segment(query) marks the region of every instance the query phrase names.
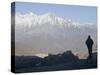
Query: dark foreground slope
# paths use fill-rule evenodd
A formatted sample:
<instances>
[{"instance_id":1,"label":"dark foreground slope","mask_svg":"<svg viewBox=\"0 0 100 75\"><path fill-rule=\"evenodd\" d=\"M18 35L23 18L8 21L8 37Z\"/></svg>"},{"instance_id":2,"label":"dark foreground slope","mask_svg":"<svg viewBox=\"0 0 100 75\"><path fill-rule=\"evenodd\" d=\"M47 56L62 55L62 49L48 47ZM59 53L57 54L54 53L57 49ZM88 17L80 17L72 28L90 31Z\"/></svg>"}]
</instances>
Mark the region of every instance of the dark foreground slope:
<instances>
[{"instance_id":1,"label":"dark foreground slope","mask_svg":"<svg viewBox=\"0 0 100 75\"><path fill-rule=\"evenodd\" d=\"M73 55L71 51L66 51L68 52L65 52L61 54L54 55L50 55L44 58L42 58L35 56L15 56L15 72L17 73L30 72L34 72L49 71L64 70L69 70L80 69L84 69L97 68L97 53L93 53L92 56L91 60L90 58L84 59L80 59L76 56Z\"/></svg>"}]
</instances>

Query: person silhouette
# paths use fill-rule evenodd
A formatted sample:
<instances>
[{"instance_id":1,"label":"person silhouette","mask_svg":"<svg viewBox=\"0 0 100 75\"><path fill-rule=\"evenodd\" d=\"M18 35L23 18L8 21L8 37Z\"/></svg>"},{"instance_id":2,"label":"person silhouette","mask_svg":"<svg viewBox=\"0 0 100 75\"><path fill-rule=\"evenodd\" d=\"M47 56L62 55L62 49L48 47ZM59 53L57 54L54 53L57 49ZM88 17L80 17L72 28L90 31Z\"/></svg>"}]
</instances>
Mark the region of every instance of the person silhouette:
<instances>
[{"instance_id":1,"label":"person silhouette","mask_svg":"<svg viewBox=\"0 0 100 75\"><path fill-rule=\"evenodd\" d=\"M90 35L89 35L86 41L86 43L88 50L89 54L89 58L93 57L92 56L92 48L94 43Z\"/></svg>"}]
</instances>

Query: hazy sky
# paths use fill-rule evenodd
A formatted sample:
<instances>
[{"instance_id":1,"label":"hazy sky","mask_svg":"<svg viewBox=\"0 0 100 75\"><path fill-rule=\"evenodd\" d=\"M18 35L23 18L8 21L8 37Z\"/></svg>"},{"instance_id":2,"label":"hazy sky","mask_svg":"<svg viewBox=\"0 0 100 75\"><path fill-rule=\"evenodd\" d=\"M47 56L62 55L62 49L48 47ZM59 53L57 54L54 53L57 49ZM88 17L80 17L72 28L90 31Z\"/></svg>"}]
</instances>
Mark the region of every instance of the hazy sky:
<instances>
[{"instance_id":1,"label":"hazy sky","mask_svg":"<svg viewBox=\"0 0 100 75\"><path fill-rule=\"evenodd\" d=\"M69 5L65 5L51 4L36 3L24 2L16 2L16 12L26 13L31 12L41 15L42 14L44 14L50 12L48 13L53 13L57 15L57 16L61 16L65 18L70 19L77 22L84 23L84 22L87 23L96 23L97 19L96 20L97 16L97 7L91 6L93 7L87 6L83 6Z\"/></svg>"}]
</instances>

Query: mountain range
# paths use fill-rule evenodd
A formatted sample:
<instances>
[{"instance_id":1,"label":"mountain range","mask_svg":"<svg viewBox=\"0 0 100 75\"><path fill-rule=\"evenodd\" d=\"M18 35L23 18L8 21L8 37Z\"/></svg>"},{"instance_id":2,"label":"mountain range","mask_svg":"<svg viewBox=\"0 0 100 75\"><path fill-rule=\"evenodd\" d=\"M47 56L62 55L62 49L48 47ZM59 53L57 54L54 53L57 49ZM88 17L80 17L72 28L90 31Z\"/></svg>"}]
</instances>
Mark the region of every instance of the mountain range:
<instances>
[{"instance_id":1,"label":"mountain range","mask_svg":"<svg viewBox=\"0 0 100 75\"><path fill-rule=\"evenodd\" d=\"M93 23L81 23L75 22L70 19L65 18L52 13L47 13L39 15L32 12L23 14L18 12L15 15L15 49L16 55L24 55L31 56L35 54L36 52L37 54L44 53L49 53L54 54L61 53L65 51L70 50L75 54L84 53L86 54L87 52L87 48L85 44L86 38L87 40L88 35L92 35L91 36L94 41L94 48L93 46L94 50L97 45L97 25Z\"/></svg>"}]
</instances>

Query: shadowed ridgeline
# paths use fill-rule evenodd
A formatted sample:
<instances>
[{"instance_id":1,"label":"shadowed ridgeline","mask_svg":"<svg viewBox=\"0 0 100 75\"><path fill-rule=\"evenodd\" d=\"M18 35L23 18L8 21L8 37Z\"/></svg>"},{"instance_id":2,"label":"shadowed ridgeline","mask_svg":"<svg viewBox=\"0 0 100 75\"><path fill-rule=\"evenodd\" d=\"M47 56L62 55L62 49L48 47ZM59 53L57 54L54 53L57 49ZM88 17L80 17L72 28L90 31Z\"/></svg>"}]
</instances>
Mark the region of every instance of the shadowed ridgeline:
<instances>
[{"instance_id":1,"label":"shadowed ridgeline","mask_svg":"<svg viewBox=\"0 0 100 75\"><path fill-rule=\"evenodd\" d=\"M35 56L15 56L15 72L17 73L30 72L34 72L49 71L63 70L67 70L80 69L86 69L93 68L97 68L97 53L92 53L92 57L90 60L89 56L87 59L80 59L76 56L74 54L73 55L71 51L66 51L68 52L65 52L61 54L54 55L50 54L47 56L43 58L42 58Z\"/></svg>"}]
</instances>

